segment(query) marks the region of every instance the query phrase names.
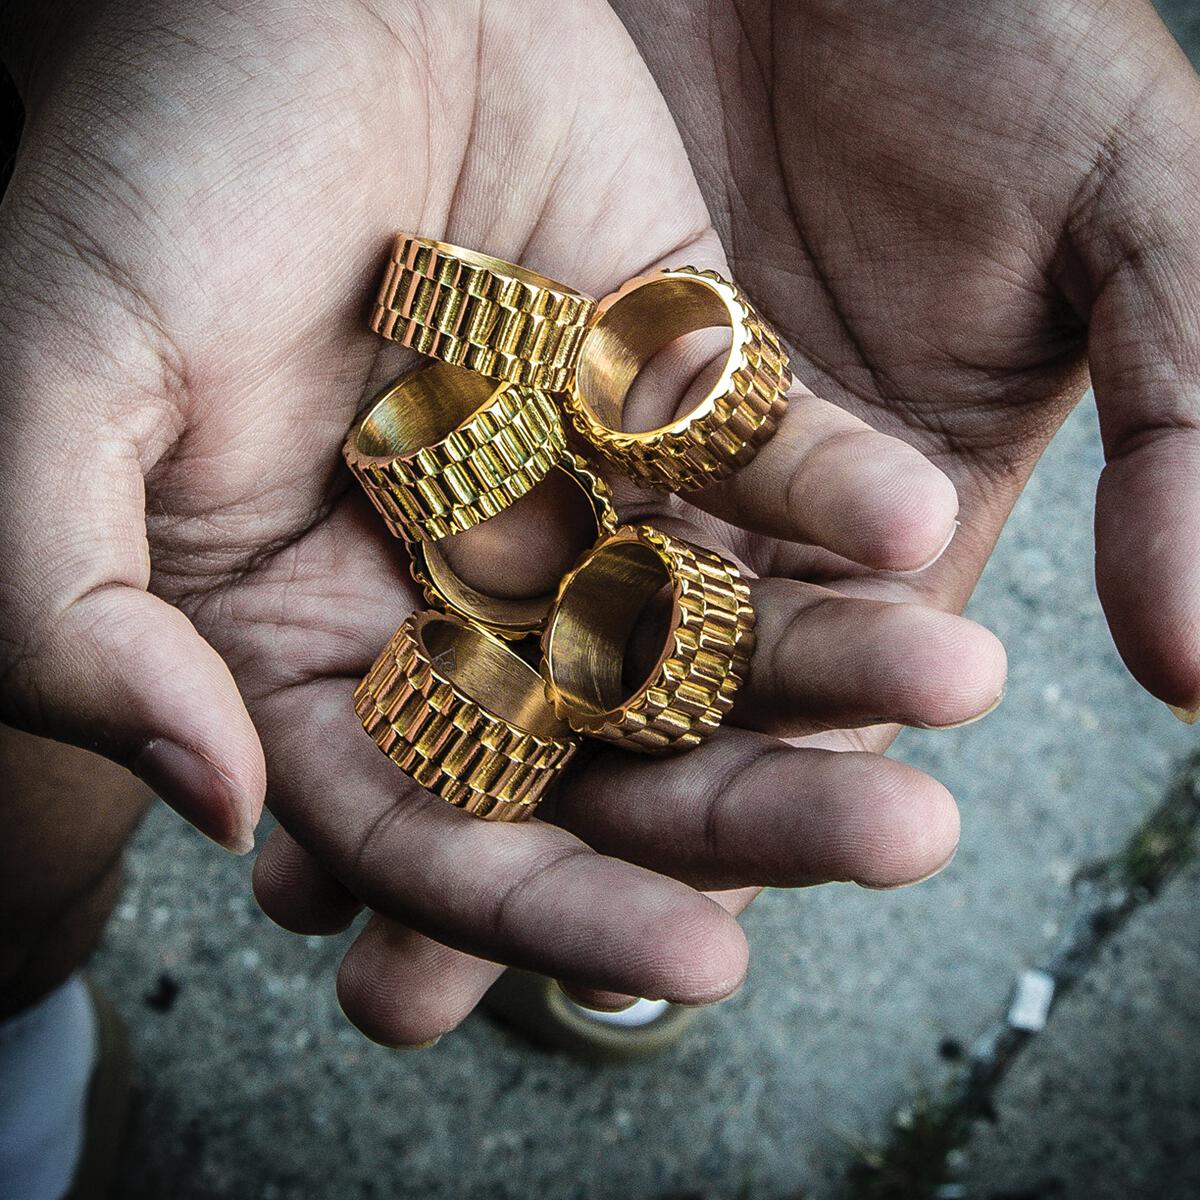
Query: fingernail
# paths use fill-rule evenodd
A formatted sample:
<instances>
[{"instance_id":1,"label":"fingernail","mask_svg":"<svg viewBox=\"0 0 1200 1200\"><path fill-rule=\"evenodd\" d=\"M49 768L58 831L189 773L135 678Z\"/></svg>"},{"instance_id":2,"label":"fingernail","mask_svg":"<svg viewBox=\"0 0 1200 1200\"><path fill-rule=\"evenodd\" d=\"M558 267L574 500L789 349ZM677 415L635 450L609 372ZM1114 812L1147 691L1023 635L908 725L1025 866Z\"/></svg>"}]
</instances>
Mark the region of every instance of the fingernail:
<instances>
[{"instance_id":1,"label":"fingernail","mask_svg":"<svg viewBox=\"0 0 1200 1200\"><path fill-rule=\"evenodd\" d=\"M925 875L914 880L890 884L876 884L855 880L856 885L864 889L883 892L899 890L917 886L928 881L942 872L953 862L958 850L958 842L946 860Z\"/></svg>"},{"instance_id":2,"label":"fingernail","mask_svg":"<svg viewBox=\"0 0 1200 1200\"><path fill-rule=\"evenodd\" d=\"M403 1053L419 1051L431 1048L441 1041L443 1035L439 1035L429 1040L421 1043L395 1045L388 1048Z\"/></svg>"},{"instance_id":3,"label":"fingernail","mask_svg":"<svg viewBox=\"0 0 1200 1200\"><path fill-rule=\"evenodd\" d=\"M960 721L941 725L915 722L911 723L913 728L934 731L946 731L964 728L980 721L992 713L1000 706L1006 695L1006 689L1003 689L992 703L986 708L977 714Z\"/></svg>"},{"instance_id":4,"label":"fingernail","mask_svg":"<svg viewBox=\"0 0 1200 1200\"><path fill-rule=\"evenodd\" d=\"M955 520L948 536L943 544L931 558L920 566L906 570L891 572L899 576L912 576L927 570L937 563L945 554L952 543L961 525L961 521Z\"/></svg>"},{"instance_id":5,"label":"fingernail","mask_svg":"<svg viewBox=\"0 0 1200 1200\"><path fill-rule=\"evenodd\" d=\"M576 992L569 987L555 981L559 989L574 1004L597 1011L609 1013L615 1013L625 1011L634 1005L637 1001L636 997L621 996L616 993L595 993L590 995L582 991ZM603 1002L605 997L613 998L607 1002ZM611 1002L620 996L619 1003Z\"/></svg>"},{"instance_id":6,"label":"fingernail","mask_svg":"<svg viewBox=\"0 0 1200 1200\"><path fill-rule=\"evenodd\" d=\"M230 852L240 855L248 854L254 847L253 830L243 814L236 790L229 779L202 755L165 738L154 738L147 743L130 765L132 772L202 833Z\"/></svg>"},{"instance_id":7,"label":"fingernail","mask_svg":"<svg viewBox=\"0 0 1200 1200\"><path fill-rule=\"evenodd\" d=\"M1192 725L1200 721L1200 708L1190 709L1168 704L1167 706L1175 717L1185 724Z\"/></svg>"},{"instance_id":8,"label":"fingernail","mask_svg":"<svg viewBox=\"0 0 1200 1200\"><path fill-rule=\"evenodd\" d=\"M740 995L746 985L747 976L743 975L736 984L722 994L713 999L695 1002L673 1001L672 1003L681 1008L708 1008L727 1003Z\"/></svg>"}]
</instances>

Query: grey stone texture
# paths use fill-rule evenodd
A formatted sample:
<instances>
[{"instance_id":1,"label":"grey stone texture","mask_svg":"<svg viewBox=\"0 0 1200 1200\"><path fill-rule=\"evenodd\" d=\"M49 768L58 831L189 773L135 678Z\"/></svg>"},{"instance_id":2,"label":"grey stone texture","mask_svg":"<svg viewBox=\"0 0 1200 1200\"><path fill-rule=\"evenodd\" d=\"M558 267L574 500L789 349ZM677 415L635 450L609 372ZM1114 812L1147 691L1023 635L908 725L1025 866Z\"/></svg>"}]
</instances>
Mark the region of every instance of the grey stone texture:
<instances>
[{"instance_id":1,"label":"grey stone texture","mask_svg":"<svg viewBox=\"0 0 1200 1200\"><path fill-rule=\"evenodd\" d=\"M1164 791L1173 764L1198 740L1128 678L1112 647L1091 585L1091 506L1100 457L1094 412L1087 403L1070 419L1016 510L971 611L1007 642L1011 664L1009 695L998 713L963 731L905 735L898 751L949 785L965 816L961 850L949 870L921 887L879 894L844 886L766 895L745 918L754 954L749 982L734 999L704 1014L686 1042L651 1064L597 1069L533 1049L477 1014L432 1050L400 1054L365 1043L338 1012L332 979L345 939L296 938L273 927L253 906L246 863L221 855L164 810L154 811L133 844L127 892L94 967L131 1022L137 1055L137 1102L118 1195L125 1198L558 1198L835 1196L855 1147L885 1137L889 1115L921 1086L935 1087L945 1074L938 1047L968 1042L1003 1009L1017 972L1041 958L1059 931L1075 869L1117 848ZM1200 874L1192 871L1119 937L1095 975L1064 1007L1004 1088L998 1128L980 1133L972 1179L995 1196L1061 1179L1069 1197L1182 1197L1200 1194L1196 1163L1197 993L1200 971L1193 914ZM1196 4L1167 4L1182 30L1200 33Z\"/></svg>"},{"instance_id":2,"label":"grey stone texture","mask_svg":"<svg viewBox=\"0 0 1200 1200\"><path fill-rule=\"evenodd\" d=\"M1193 865L1150 906L1138 913L1061 1007L997 1094L997 1123L980 1126L971 1144L966 1175L976 1196L1061 1197L1065 1200L1127 1200L1131 1197L1195 1197L1200 1195L1200 969L1197 902L1200 897L1200 868Z\"/></svg>"}]
</instances>

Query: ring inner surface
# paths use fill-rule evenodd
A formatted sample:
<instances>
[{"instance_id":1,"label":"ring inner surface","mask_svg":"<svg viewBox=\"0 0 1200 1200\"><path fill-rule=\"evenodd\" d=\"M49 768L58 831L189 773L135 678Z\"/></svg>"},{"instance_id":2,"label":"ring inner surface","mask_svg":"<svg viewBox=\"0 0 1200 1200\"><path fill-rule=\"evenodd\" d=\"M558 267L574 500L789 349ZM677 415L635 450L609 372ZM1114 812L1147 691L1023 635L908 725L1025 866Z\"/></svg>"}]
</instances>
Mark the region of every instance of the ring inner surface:
<instances>
[{"instance_id":1,"label":"ring inner surface","mask_svg":"<svg viewBox=\"0 0 1200 1200\"><path fill-rule=\"evenodd\" d=\"M553 599L550 594L525 598L493 597L473 587L454 573L435 543L426 543L423 548L427 572L436 589L453 605L474 617L508 626L536 626L546 614Z\"/></svg>"},{"instance_id":2,"label":"ring inner surface","mask_svg":"<svg viewBox=\"0 0 1200 1200\"><path fill-rule=\"evenodd\" d=\"M421 545L427 574L434 585L448 601L469 615L509 627L536 627L540 625L553 602L556 589L531 596L497 596L481 591L458 575L437 543L431 542ZM572 552L572 561L600 536L601 529L594 502L578 478L569 471L556 466L547 477L547 481L558 477L574 486L570 499L580 498L583 502L579 507L586 511L590 522L590 532L585 541ZM523 497L512 509L495 519L499 521L525 503L528 497ZM479 531L469 531L468 536Z\"/></svg>"},{"instance_id":3,"label":"ring inner surface","mask_svg":"<svg viewBox=\"0 0 1200 1200\"><path fill-rule=\"evenodd\" d=\"M362 422L357 438L357 449L361 455L378 458L403 457L438 442L461 425L503 385L465 369L437 363L404 377L386 391Z\"/></svg>"},{"instance_id":4,"label":"ring inner surface","mask_svg":"<svg viewBox=\"0 0 1200 1200\"><path fill-rule=\"evenodd\" d=\"M638 671L638 682L632 686L625 681L629 651L644 614L672 580L666 566L658 554L640 542L615 542L598 549L572 579L557 608L548 640L546 657L550 677L570 706L578 711L597 715L614 711L649 683L658 669L660 658L649 671Z\"/></svg>"},{"instance_id":5,"label":"ring inner surface","mask_svg":"<svg viewBox=\"0 0 1200 1200\"><path fill-rule=\"evenodd\" d=\"M569 731L555 716L547 704L540 674L502 645L476 629L450 620L434 617L425 621L417 630L418 640L438 674L453 683L480 706L513 725L547 740L564 737Z\"/></svg>"},{"instance_id":6,"label":"ring inner surface","mask_svg":"<svg viewBox=\"0 0 1200 1200\"><path fill-rule=\"evenodd\" d=\"M706 328L732 328L730 313L721 297L701 281L693 279L669 278L653 280L627 294L598 316L582 343L576 377L576 397L606 428L621 432L626 399L636 377L651 359L676 339Z\"/></svg>"}]
</instances>

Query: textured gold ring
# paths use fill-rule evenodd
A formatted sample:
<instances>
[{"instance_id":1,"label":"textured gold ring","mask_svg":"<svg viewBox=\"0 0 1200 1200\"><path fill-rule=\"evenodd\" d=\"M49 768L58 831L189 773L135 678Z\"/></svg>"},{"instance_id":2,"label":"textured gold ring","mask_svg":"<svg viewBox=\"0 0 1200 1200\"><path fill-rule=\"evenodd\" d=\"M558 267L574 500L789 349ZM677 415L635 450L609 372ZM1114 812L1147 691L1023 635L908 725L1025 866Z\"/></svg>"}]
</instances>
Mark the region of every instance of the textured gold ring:
<instances>
[{"instance_id":1,"label":"textured gold ring","mask_svg":"<svg viewBox=\"0 0 1200 1200\"><path fill-rule=\"evenodd\" d=\"M547 696L557 716L579 732L647 753L692 748L719 727L747 670L754 643L754 616L747 585L734 565L719 555L645 525L624 526L592 548L562 581L542 638L542 667ZM639 627L645 631L654 602L667 590L671 604L656 661L639 679L626 680L630 645Z\"/></svg>"},{"instance_id":2,"label":"textured gold ring","mask_svg":"<svg viewBox=\"0 0 1200 1200\"><path fill-rule=\"evenodd\" d=\"M572 370L586 323L595 306L594 299L524 268L484 254L445 243L401 234L396 238L371 317L371 328L385 337L430 356L499 379L555 391L562 391Z\"/></svg>"},{"instance_id":3,"label":"textured gold ring","mask_svg":"<svg viewBox=\"0 0 1200 1200\"><path fill-rule=\"evenodd\" d=\"M540 675L502 642L485 631L442 613L420 612L407 618L355 691L355 710L369 736L416 783L456 806L490 820L516 821L528 818L577 747L577 740L547 705Z\"/></svg>"},{"instance_id":4,"label":"textured gold ring","mask_svg":"<svg viewBox=\"0 0 1200 1200\"><path fill-rule=\"evenodd\" d=\"M554 594L524 598L505 598L490 596L462 580L450 567L441 548L434 542L413 542L409 547L412 575L432 605L449 611L505 639L517 639L542 632ZM582 457L568 452L554 467L577 486L587 501L594 524L593 541L613 532L618 525L608 486Z\"/></svg>"},{"instance_id":5,"label":"textured gold ring","mask_svg":"<svg viewBox=\"0 0 1200 1200\"><path fill-rule=\"evenodd\" d=\"M643 485L681 491L693 490L734 473L749 463L775 431L784 412L791 379L788 358L771 326L759 315L740 288L715 273L682 266L636 278L599 302L580 348L576 371L567 393L567 403L578 431L618 470ZM697 406L668 424L643 432L624 431L622 425L625 403L634 378L659 351L679 337L710 327L729 327L732 341L720 376Z\"/></svg>"},{"instance_id":6,"label":"textured gold ring","mask_svg":"<svg viewBox=\"0 0 1200 1200\"><path fill-rule=\"evenodd\" d=\"M392 532L407 541L432 540L465 531L505 509L539 483L565 452L565 431L552 398L540 389L498 382L447 364L436 363L403 377L384 390L350 430L343 449L345 460Z\"/></svg>"}]
</instances>

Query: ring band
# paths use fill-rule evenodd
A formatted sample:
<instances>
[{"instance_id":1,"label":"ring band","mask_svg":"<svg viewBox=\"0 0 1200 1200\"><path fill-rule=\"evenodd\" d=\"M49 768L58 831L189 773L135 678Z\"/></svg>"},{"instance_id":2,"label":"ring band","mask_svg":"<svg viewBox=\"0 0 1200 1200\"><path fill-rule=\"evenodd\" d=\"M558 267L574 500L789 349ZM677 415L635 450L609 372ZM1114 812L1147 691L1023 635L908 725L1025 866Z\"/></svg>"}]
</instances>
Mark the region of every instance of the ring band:
<instances>
[{"instance_id":1,"label":"ring band","mask_svg":"<svg viewBox=\"0 0 1200 1200\"><path fill-rule=\"evenodd\" d=\"M503 260L445 243L401 234L396 238L370 321L373 331L427 355L495 378L552 391L562 391L573 368L586 323L595 308L594 300L560 283Z\"/></svg>"},{"instance_id":2,"label":"ring band","mask_svg":"<svg viewBox=\"0 0 1200 1200\"><path fill-rule=\"evenodd\" d=\"M408 541L433 540L466 530L499 513L533 488L553 467L565 450L565 431L552 398L543 390L495 381L446 364L435 363L399 379L382 392L350 430L343 449L344 458L392 533Z\"/></svg>"},{"instance_id":3,"label":"ring band","mask_svg":"<svg viewBox=\"0 0 1200 1200\"><path fill-rule=\"evenodd\" d=\"M599 302L580 348L576 370L565 399L577 429L615 468L644 486L692 491L731 474L748 464L775 431L786 408L786 394L791 382L788 359L775 332L736 285L709 271L683 266L635 278ZM713 326L728 326L733 337L721 376L695 408L666 425L644 432L625 432L621 427L626 397L637 374L661 350L676 338Z\"/></svg>"},{"instance_id":4,"label":"ring band","mask_svg":"<svg viewBox=\"0 0 1200 1200\"><path fill-rule=\"evenodd\" d=\"M519 821L529 817L579 743L547 706L540 675L502 642L482 630L442 613L422 612L411 615L398 630L355 692L355 711L372 740L414 781L453 805L493 821Z\"/></svg>"},{"instance_id":5,"label":"ring band","mask_svg":"<svg viewBox=\"0 0 1200 1200\"><path fill-rule=\"evenodd\" d=\"M733 697L746 674L754 643L754 614L747 585L734 565L719 555L644 525L622 527L593 547L563 580L542 638L542 670L548 698L557 716L578 732L620 744L624 748L653 753L692 748L714 731L732 706ZM665 584L671 590L671 611L658 659L640 684L629 688L622 675L633 633Z\"/></svg>"},{"instance_id":6,"label":"ring band","mask_svg":"<svg viewBox=\"0 0 1200 1200\"><path fill-rule=\"evenodd\" d=\"M412 576L433 606L446 610L503 638L518 639L542 632L554 594L517 599L493 597L474 588L456 575L436 542L411 542L409 549ZM595 541L616 530L617 519L609 488L582 457L568 452L551 469L560 471L583 492L595 523Z\"/></svg>"}]
</instances>

